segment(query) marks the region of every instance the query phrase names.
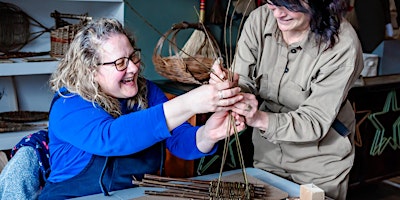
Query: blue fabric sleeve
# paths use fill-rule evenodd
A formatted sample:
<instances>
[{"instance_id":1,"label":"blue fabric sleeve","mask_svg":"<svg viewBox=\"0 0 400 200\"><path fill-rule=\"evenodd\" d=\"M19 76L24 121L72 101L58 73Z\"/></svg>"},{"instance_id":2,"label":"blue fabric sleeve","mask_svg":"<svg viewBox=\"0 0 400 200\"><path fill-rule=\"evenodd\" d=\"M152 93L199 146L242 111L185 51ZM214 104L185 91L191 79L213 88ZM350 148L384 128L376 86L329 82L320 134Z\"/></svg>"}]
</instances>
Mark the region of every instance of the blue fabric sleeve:
<instances>
[{"instance_id":1,"label":"blue fabric sleeve","mask_svg":"<svg viewBox=\"0 0 400 200\"><path fill-rule=\"evenodd\" d=\"M54 103L50 113L49 128L49 134L50 165L52 171L48 180L52 182L58 182L69 178L79 173L87 164L93 154L104 156L120 156L132 154L140 151L160 141L165 141L167 147L171 153L183 159L193 159L214 153L216 151L216 147L206 155L197 150L195 134L199 127L192 127L187 121L170 132L167 126L163 108L163 103L168 100L164 94L155 84L148 82L148 96L149 108L144 110L138 111L123 115L115 119L102 109L76 95L67 98L61 97Z\"/></svg>"},{"instance_id":2,"label":"blue fabric sleeve","mask_svg":"<svg viewBox=\"0 0 400 200\"><path fill-rule=\"evenodd\" d=\"M200 158L206 155L210 155L215 153L217 149L217 145L215 145L213 149L208 153L205 154L198 150L196 143L196 133L199 128L198 126L192 126L188 123L184 123L173 130L172 137L168 138L166 141L166 145L168 149L169 149L171 153L180 158L187 160L191 160L195 159Z\"/></svg>"},{"instance_id":3,"label":"blue fabric sleeve","mask_svg":"<svg viewBox=\"0 0 400 200\"><path fill-rule=\"evenodd\" d=\"M147 109L120 116L115 119L101 108L98 106L94 107L92 103L87 101L76 95L72 97L66 98L62 97L54 103L50 116L49 127L49 132L53 134L60 142L72 144L71 148L75 147L88 153L105 156L118 156L131 154L142 150L150 146L171 136L167 126L164 115L162 102L153 102L153 106ZM159 98L148 96L154 100L161 100ZM157 94L164 96L161 92Z\"/></svg>"},{"instance_id":4,"label":"blue fabric sleeve","mask_svg":"<svg viewBox=\"0 0 400 200\"><path fill-rule=\"evenodd\" d=\"M192 126L190 123L186 122L172 130L172 136L166 139L166 146L169 151L176 156L183 159L187 160L191 160L203 157L203 156L212 154L216 152L217 147L214 147L213 150L206 154L199 151L196 144L196 133L199 128L198 126ZM149 102L163 102L167 101L167 99L161 90L153 83L149 82L148 88L151 88L149 98ZM161 97L161 99L155 100L151 99L155 97ZM159 94L162 93L162 95Z\"/></svg>"},{"instance_id":5,"label":"blue fabric sleeve","mask_svg":"<svg viewBox=\"0 0 400 200\"><path fill-rule=\"evenodd\" d=\"M79 96L75 96L68 98L62 98L54 103L50 116L49 127L49 132L54 133L55 137L62 142L70 143L72 146L92 154L107 156L115 156L128 155L142 150L158 142L171 137L166 141L168 149L177 156L187 159L204 156L198 150L195 144L195 135L198 127L193 127L188 123L183 124L172 131L172 138L167 126L162 103L168 100L163 93L155 84L148 82L148 90L149 108L147 109L123 115L115 119L98 106L94 107L92 103L85 100Z\"/></svg>"}]
</instances>

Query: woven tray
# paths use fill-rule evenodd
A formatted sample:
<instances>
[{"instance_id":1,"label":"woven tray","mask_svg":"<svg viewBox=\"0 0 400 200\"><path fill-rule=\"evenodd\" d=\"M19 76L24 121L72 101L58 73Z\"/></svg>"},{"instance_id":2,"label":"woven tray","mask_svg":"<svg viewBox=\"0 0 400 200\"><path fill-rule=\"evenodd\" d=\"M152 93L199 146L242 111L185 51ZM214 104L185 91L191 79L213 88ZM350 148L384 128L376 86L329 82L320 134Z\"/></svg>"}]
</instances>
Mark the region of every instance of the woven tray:
<instances>
[{"instance_id":1,"label":"woven tray","mask_svg":"<svg viewBox=\"0 0 400 200\"><path fill-rule=\"evenodd\" d=\"M48 112L28 111L13 111L9 112L4 112L0 113L0 120L6 121L9 122L33 122L37 121L46 120L48 119Z\"/></svg>"},{"instance_id":2,"label":"woven tray","mask_svg":"<svg viewBox=\"0 0 400 200\"><path fill-rule=\"evenodd\" d=\"M33 124L26 123L14 122L4 121L0 121L0 133L8 132L25 131L36 130L40 129L44 129L48 127L48 124L46 123L31 123Z\"/></svg>"},{"instance_id":3,"label":"woven tray","mask_svg":"<svg viewBox=\"0 0 400 200\"><path fill-rule=\"evenodd\" d=\"M0 133L7 132L21 131L23 127L23 124L19 123L9 122L4 121L0 121Z\"/></svg>"}]
</instances>

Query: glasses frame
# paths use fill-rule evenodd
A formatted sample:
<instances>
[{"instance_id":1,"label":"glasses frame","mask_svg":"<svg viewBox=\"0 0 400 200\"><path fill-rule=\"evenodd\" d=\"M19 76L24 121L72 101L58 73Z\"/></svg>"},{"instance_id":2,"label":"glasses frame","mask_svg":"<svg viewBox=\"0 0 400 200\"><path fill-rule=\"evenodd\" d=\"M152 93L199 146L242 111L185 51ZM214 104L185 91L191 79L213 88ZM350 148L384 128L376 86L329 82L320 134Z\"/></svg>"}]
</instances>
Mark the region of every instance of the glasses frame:
<instances>
[{"instance_id":1,"label":"glasses frame","mask_svg":"<svg viewBox=\"0 0 400 200\"><path fill-rule=\"evenodd\" d=\"M119 58L114 61L110 62L99 63L96 65L109 65L113 64L115 67L117 71L123 71L127 68L129 64L129 60L133 62L133 64L137 65L137 64L141 62L141 49L137 48L134 48L134 50L130 56L128 57L123 57ZM118 68L117 63L121 60L123 60L124 64L124 67L122 68ZM138 58L139 59L135 62L134 63L134 58Z\"/></svg>"}]
</instances>

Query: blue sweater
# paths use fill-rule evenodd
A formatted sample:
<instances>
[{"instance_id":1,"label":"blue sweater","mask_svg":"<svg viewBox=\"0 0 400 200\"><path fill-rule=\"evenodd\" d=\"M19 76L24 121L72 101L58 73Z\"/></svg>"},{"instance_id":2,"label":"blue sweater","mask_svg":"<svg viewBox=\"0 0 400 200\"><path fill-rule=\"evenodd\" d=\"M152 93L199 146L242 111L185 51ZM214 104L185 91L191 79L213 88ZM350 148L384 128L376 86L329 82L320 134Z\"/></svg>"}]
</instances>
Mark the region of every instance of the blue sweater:
<instances>
[{"instance_id":1,"label":"blue sweater","mask_svg":"<svg viewBox=\"0 0 400 200\"><path fill-rule=\"evenodd\" d=\"M51 171L48 180L52 182L59 182L65 180L74 176L81 172L88 163L93 154L103 156L120 156L133 154L149 147L160 141L165 140L166 146L169 151L180 158L189 160L199 158L216 152L216 146L209 154L204 154L197 149L195 134L199 127L193 126L186 122L176 128L171 133L167 126L163 108L163 103L168 100L164 94L154 83L147 81L148 93L148 100L149 108L143 110L132 112L127 111L125 100L121 100L121 107L124 114L118 118L114 118L98 105L94 106L92 103L85 100L78 95L68 94L68 98L61 97L54 103L50 113L49 128L49 137L50 161Z\"/></svg>"}]
</instances>

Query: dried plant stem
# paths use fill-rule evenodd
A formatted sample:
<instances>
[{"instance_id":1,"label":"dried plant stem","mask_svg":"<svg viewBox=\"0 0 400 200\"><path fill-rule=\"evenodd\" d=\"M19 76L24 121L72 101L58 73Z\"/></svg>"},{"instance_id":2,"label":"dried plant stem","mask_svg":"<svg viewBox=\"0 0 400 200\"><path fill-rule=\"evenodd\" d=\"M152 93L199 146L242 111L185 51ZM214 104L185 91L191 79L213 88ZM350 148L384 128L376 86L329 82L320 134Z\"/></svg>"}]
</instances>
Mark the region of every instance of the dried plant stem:
<instances>
[{"instance_id":1,"label":"dried plant stem","mask_svg":"<svg viewBox=\"0 0 400 200\"><path fill-rule=\"evenodd\" d=\"M147 190L146 189L145 194L150 195L164 196L171 197L189 198L190 199L209 199L208 195L197 195L192 193L188 193L180 191L169 191L171 190L165 191L151 191Z\"/></svg>"},{"instance_id":2,"label":"dried plant stem","mask_svg":"<svg viewBox=\"0 0 400 200\"><path fill-rule=\"evenodd\" d=\"M145 191L145 194L162 196L179 197L195 199L218 199L230 197L235 198L243 198L242 194L243 195L252 199L262 199L267 193L266 188L261 184L251 184L251 195L247 196L248 191L247 184L244 193L243 192L242 183L236 182L222 182L201 180L197 180L182 178L175 178L163 177L152 175L146 174L142 181L133 181L133 184L140 186L147 187L151 187L164 188L169 190L163 191L151 191L149 190ZM220 183L222 188L214 187L220 185ZM220 195L218 191L222 192Z\"/></svg>"}]
</instances>

